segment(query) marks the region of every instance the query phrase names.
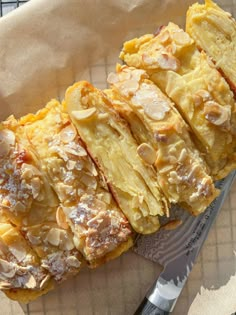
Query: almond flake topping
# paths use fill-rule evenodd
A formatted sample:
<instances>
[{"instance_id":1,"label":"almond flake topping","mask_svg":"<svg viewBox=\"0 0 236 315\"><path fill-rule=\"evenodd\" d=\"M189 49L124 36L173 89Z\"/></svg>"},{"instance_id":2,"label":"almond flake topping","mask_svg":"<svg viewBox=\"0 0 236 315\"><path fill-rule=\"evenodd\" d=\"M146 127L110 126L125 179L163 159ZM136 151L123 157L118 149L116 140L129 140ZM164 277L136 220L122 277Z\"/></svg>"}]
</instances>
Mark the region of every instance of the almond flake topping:
<instances>
[{"instance_id":1,"label":"almond flake topping","mask_svg":"<svg viewBox=\"0 0 236 315\"><path fill-rule=\"evenodd\" d=\"M25 287L29 289L34 289L37 285L37 283L35 279L31 274L25 283Z\"/></svg>"},{"instance_id":2,"label":"almond flake topping","mask_svg":"<svg viewBox=\"0 0 236 315\"><path fill-rule=\"evenodd\" d=\"M14 146L15 144L15 136L14 132L10 131L12 130L5 129L4 130L0 130L0 143L3 142L5 142L11 146Z\"/></svg>"},{"instance_id":3,"label":"almond flake topping","mask_svg":"<svg viewBox=\"0 0 236 315\"><path fill-rule=\"evenodd\" d=\"M93 117L95 114L97 110L95 107L92 107L87 109L76 111L72 111L72 114L76 120L81 121L86 120Z\"/></svg>"},{"instance_id":4,"label":"almond flake topping","mask_svg":"<svg viewBox=\"0 0 236 315\"><path fill-rule=\"evenodd\" d=\"M110 73L109 74L107 80L108 83L110 84L114 84L120 81L119 78L118 74L117 74L113 72L112 72Z\"/></svg>"},{"instance_id":5,"label":"almond flake topping","mask_svg":"<svg viewBox=\"0 0 236 315\"><path fill-rule=\"evenodd\" d=\"M231 111L231 107L229 106L221 106L217 103L213 101L209 101L204 104L204 114L207 120L213 124L217 126L219 126L226 130L229 130L230 126Z\"/></svg>"},{"instance_id":6,"label":"almond flake topping","mask_svg":"<svg viewBox=\"0 0 236 315\"><path fill-rule=\"evenodd\" d=\"M173 31L171 34L172 39L174 40L177 45L182 45L180 46L188 45L192 43L193 43L193 41L187 33L180 29L176 31Z\"/></svg>"},{"instance_id":7,"label":"almond flake topping","mask_svg":"<svg viewBox=\"0 0 236 315\"><path fill-rule=\"evenodd\" d=\"M141 159L148 164L154 164L156 160L156 152L150 145L146 143L142 143L137 149L137 152Z\"/></svg>"},{"instance_id":8,"label":"almond flake topping","mask_svg":"<svg viewBox=\"0 0 236 315\"><path fill-rule=\"evenodd\" d=\"M161 53L157 58L157 62L158 62L160 68L164 70L169 70L178 71L180 67L180 62L177 58L170 54L165 53Z\"/></svg>"},{"instance_id":9,"label":"almond flake topping","mask_svg":"<svg viewBox=\"0 0 236 315\"><path fill-rule=\"evenodd\" d=\"M65 143L69 143L73 141L74 140L76 136L76 132L75 128L71 125L68 126L62 129L60 133L60 137L61 141Z\"/></svg>"},{"instance_id":10,"label":"almond flake topping","mask_svg":"<svg viewBox=\"0 0 236 315\"><path fill-rule=\"evenodd\" d=\"M66 216L62 208L63 207L58 207L57 210L56 215L56 219L58 226L64 229L68 229L68 227L69 227L67 222L66 220Z\"/></svg>"},{"instance_id":11,"label":"almond flake topping","mask_svg":"<svg viewBox=\"0 0 236 315\"><path fill-rule=\"evenodd\" d=\"M0 274L1 274L7 278L11 278L15 276L16 270L12 264L2 259L0 259Z\"/></svg>"},{"instance_id":12,"label":"almond flake topping","mask_svg":"<svg viewBox=\"0 0 236 315\"><path fill-rule=\"evenodd\" d=\"M60 236L61 230L56 228L52 228L48 233L46 239L50 244L54 246L58 246L60 243Z\"/></svg>"}]
</instances>

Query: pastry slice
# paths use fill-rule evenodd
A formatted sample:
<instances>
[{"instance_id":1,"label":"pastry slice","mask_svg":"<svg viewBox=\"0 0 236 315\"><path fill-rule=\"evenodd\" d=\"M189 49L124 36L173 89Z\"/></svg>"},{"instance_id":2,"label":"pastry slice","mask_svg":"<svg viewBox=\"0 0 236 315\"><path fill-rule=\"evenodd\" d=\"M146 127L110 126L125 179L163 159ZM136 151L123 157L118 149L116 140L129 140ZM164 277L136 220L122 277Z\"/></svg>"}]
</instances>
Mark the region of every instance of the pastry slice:
<instances>
[{"instance_id":1,"label":"pastry slice","mask_svg":"<svg viewBox=\"0 0 236 315\"><path fill-rule=\"evenodd\" d=\"M168 26L161 28L159 34L155 35L144 35L143 37L134 39L125 43L120 56L128 65L146 70L150 76L151 80L155 82L159 88L173 100L182 116L190 126L195 136L195 140L199 149L205 156L207 162L215 179L220 179L227 175L231 170L235 168L235 152L236 148L235 135L235 125L234 121L235 101L232 93L226 81L216 69L211 61L204 52L199 52L193 40L181 29L173 23L169 23Z\"/></svg>"},{"instance_id":2,"label":"pastry slice","mask_svg":"<svg viewBox=\"0 0 236 315\"><path fill-rule=\"evenodd\" d=\"M125 66L117 65L117 73L111 73L108 77L108 83L110 83L112 89L105 91L109 97L111 97L114 108L128 121L132 131L140 145L138 151L141 158L148 164L155 165L157 172L157 176L160 187L169 201L173 203L178 203L195 215L202 213L218 194L211 177L208 175L206 163L202 159L190 138L189 129L185 122L175 108L169 98L165 96L157 86L153 82L149 80L147 73L143 70Z\"/></svg>"},{"instance_id":3,"label":"pastry slice","mask_svg":"<svg viewBox=\"0 0 236 315\"><path fill-rule=\"evenodd\" d=\"M140 159L137 152L138 146L124 121L114 110L110 102L103 92L95 88L86 81L81 81L69 88L66 93L65 101L65 105L73 122L93 159L102 171L111 190L120 207L128 219L132 226L137 232L145 234L157 231L160 225L158 217L168 213L167 201L160 191L157 182L155 172L152 166L144 164Z\"/></svg>"},{"instance_id":4,"label":"pastry slice","mask_svg":"<svg viewBox=\"0 0 236 315\"><path fill-rule=\"evenodd\" d=\"M226 12L211 0L208 0L203 4L196 3L190 7L187 13L186 26L186 30L195 41L198 47L203 50L212 58L215 63L217 68L222 71L231 87L236 95L236 22L230 13Z\"/></svg>"},{"instance_id":5,"label":"pastry slice","mask_svg":"<svg viewBox=\"0 0 236 315\"><path fill-rule=\"evenodd\" d=\"M58 244L62 242L62 238L66 241L66 233L71 230L73 235L73 241L68 239L68 244L70 250L74 241L75 246L83 255L89 264L93 267L118 256L132 246L132 230L127 220L113 199L111 194L103 177L99 173L94 163L88 155L86 150L69 118L68 114L64 112L60 103L53 100L44 108L34 115L30 114L21 118L19 122L25 135L31 145L37 153L43 169L49 178L50 185L56 193L59 200L59 205L56 212L57 227L55 224L46 232L41 232L43 238L50 233L49 238L52 236L52 243ZM41 229L36 227L32 229L32 236L39 234Z\"/></svg>"},{"instance_id":6,"label":"pastry slice","mask_svg":"<svg viewBox=\"0 0 236 315\"><path fill-rule=\"evenodd\" d=\"M25 141L21 135L17 134L18 130L18 124L14 117L11 117L0 125L0 208L12 223L18 226L20 226L31 210L32 203L37 202L52 207L56 206L58 203L57 199L39 168L40 163L35 153L30 144Z\"/></svg>"},{"instance_id":7,"label":"pastry slice","mask_svg":"<svg viewBox=\"0 0 236 315\"><path fill-rule=\"evenodd\" d=\"M1 173L0 196L0 208L1 214L9 222L14 225L21 236L18 237L19 242L26 242L34 251L42 268L48 273L53 281L60 282L77 273L80 269L82 259L80 254L74 245L72 232L63 226L59 226L57 222L58 212L60 208L60 203L54 192L49 185L49 178L42 168L41 163L36 152L26 136L24 131L14 117L10 117L9 119L2 123L1 137L2 147L0 162ZM39 289L31 287L32 294Z\"/></svg>"},{"instance_id":8,"label":"pastry slice","mask_svg":"<svg viewBox=\"0 0 236 315\"><path fill-rule=\"evenodd\" d=\"M48 271L41 266L41 261L25 240L17 228L10 223L1 213L0 215L0 289L10 298L23 303L27 303L53 288L53 281Z\"/></svg>"}]
</instances>

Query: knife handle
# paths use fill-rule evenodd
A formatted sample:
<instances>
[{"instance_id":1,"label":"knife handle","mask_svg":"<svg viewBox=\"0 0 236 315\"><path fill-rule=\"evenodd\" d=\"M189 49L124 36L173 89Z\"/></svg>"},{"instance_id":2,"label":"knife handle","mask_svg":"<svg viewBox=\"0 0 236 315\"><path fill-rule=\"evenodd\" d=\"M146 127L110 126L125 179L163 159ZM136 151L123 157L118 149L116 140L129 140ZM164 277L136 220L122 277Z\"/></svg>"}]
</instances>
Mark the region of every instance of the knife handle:
<instances>
[{"instance_id":1,"label":"knife handle","mask_svg":"<svg viewBox=\"0 0 236 315\"><path fill-rule=\"evenodd\" d=\"M160 309L155 305L150 302L146 296L141 303L138 308L135 312L134 315L167 315L171 313L164 311Z\"/></svg>"}]
</instances>

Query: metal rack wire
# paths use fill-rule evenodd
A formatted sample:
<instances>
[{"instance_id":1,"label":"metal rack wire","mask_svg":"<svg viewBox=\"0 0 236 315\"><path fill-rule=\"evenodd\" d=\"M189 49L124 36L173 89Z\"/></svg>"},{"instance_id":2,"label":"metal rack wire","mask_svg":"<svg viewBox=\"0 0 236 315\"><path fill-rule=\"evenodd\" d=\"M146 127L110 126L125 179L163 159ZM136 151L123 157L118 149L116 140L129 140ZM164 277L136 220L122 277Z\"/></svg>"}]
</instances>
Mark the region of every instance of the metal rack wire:
<instances>
[{"instance_id":1,"label":"metal rack wire","mask_svg":"<svg viewBox=\"0 0 236 315\"><path fill-rule=\"evenodd\" d=\"M30 0L0 0L0 16L2 16L6 14L20 6L29 1Z\"/></svg>"}]
</instances>

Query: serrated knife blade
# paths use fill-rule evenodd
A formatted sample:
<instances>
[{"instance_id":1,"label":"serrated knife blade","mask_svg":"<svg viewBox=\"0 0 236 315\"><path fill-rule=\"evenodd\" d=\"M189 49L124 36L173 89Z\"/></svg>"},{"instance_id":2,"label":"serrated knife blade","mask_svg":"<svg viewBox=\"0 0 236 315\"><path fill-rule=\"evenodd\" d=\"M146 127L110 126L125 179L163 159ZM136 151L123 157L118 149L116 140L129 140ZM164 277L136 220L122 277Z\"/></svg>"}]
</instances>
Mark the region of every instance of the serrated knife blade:
<instances>
[{"instance_id":1,"label":"serrated knife blade","mask_svg":"<svg viewBox=\"0 0 236 315\"><path fill-rule=\"evenodd\" d=\"M168 314L173 311L176 302L182 290L195 262L201 248L219 212L236 176L236 170L223 179L215 184L221 190L220 194L207 209L206 211L197 217L193 217L189 215L179 207L175 207L173 210L184 222L181 226L174 230L162 230L154 234L146 236L142 236L137 239L134 251L148 259L159 263L164 267L156 282L148 292L145 298L138 308L135 314L151 315Z\"/></svg>"}]
</instances>

